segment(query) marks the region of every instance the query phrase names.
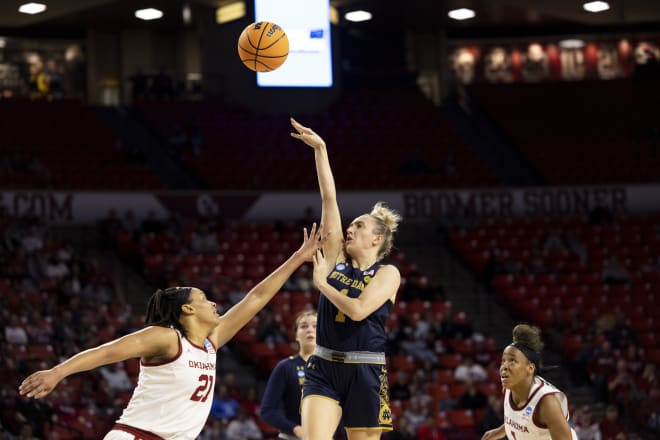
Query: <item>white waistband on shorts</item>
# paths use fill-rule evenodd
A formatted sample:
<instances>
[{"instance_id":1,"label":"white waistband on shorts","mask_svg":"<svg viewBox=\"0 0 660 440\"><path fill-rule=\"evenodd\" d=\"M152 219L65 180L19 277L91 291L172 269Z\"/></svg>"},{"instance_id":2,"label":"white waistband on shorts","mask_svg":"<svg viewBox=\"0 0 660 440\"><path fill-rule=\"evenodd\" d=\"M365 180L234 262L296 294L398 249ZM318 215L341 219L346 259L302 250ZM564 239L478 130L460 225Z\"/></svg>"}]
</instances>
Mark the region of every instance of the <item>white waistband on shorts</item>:
<instances>
[{"instance_id":1,"label":"white waistband on shorts","mask_svg":"<svg viewBox=\"0 0 660 440\"><path fill-rule=\"evenodd\" d=\"M385 353L379 352L358 351L344 352L333 350L317 345L316 346L314 354L319 357L329 361L343 363L358 363L381 364L386 364Z\"/></svg>"}]
</instances>

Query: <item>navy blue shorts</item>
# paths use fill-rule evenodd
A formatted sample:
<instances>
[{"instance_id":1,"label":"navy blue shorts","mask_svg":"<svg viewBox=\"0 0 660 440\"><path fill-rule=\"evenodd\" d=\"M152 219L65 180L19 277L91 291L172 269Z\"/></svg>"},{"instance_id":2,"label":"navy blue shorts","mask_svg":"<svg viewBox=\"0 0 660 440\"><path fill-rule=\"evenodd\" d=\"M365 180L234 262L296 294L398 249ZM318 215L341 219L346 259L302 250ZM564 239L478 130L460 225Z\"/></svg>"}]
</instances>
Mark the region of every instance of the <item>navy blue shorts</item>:
<instances>
[{"instance_id":1,"label":"navy blue shorts","mask_svg":"<svg viewBox=\"0 0 660 440\"><path fill-rule=\"evenodd\" d=\"M342 416L343 424L346 429L358 429L377 428L387 431L392 430L392 417L389 402L388 375L386 366L378 364L348 364L329 361L313 355L309 358L305 372L302 395L304 397L314 395L323 396L337 401L342 408Z\"/></svg>"}]
</instances>

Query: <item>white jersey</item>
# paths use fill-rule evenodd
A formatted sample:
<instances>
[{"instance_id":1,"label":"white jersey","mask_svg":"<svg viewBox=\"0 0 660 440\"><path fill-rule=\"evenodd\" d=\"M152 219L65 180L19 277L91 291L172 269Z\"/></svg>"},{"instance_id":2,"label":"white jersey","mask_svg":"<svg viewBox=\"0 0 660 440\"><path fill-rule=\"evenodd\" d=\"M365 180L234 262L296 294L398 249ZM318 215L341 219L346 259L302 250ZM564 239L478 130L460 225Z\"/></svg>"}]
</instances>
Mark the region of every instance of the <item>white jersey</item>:
<instances>
[{"instance_id":1,"label":"white jersey","mask_svg":"<svg viewBox=\"0 0 660 440\"><path fill-rule=\"evenodd\" d=\"M519 407L514 407L510 390L506 389L504 395L504 424L507 437L511 440L551 440L550 431L545 427L539 426L534 420L535 413L540 402L543 398L550 395L554 398L558 399L567 422L569 419L568 402L565 394L541 377L536 376L527 401ZM573 440L577 440L576 434L571 427Z\"/></svg>"},{"instance_id":2,"label":"white jersey","mask_svg":"<svg viewBox=\"0 0 660 440\"><path fill-rule=\"evenodd\" d=\"M137 386L127 406L113 429L131 432L136 428L137 438L147 438L151 434L152 438L175 439L195 439L203 428L209 415L213 399L216 371L216 349L209 340L205 340L205 347L197 346L179 333L179 352L175 358L165 363L151 364L141 362Z\"/></svg>"}]
</instances>

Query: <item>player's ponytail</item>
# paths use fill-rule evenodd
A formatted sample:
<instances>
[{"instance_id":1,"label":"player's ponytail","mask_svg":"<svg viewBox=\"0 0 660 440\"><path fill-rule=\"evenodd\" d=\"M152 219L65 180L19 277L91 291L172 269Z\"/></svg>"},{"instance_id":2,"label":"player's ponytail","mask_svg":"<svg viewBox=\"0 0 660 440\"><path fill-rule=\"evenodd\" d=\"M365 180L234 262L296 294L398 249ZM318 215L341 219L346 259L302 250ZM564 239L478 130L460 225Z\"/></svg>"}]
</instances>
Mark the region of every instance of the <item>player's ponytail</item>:
<instances>
[{"instance_id":1,"label":"player's ponytail","mask_svg":"<svg viewBox=\"0 0 660 440\"><path fill-rule=\"evenodd\" d=\"M378 260L380 260L389 254L393 246L393 235L396 231L401 220L401 216L396 211L389 208L382 202L377 202L370 213L370 215L376 219L377 225L374 232L377 234L382 234L384 238L378 254Z\"/></svg>"}]
</instances>

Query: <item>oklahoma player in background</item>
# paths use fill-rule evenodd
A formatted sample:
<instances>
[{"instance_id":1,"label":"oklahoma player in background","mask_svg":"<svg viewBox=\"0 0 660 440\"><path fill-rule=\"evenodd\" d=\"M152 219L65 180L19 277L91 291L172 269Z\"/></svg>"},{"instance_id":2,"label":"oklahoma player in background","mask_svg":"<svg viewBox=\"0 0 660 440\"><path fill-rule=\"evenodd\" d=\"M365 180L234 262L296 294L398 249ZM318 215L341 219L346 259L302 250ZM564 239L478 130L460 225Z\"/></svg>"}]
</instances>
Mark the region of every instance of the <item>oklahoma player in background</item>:
<instances>
[{"instance_id":1,"label":"oklahoma player in background","mask_svg":"<svg viewBox=\"0 0 660 440\"><path fill-rule=\"evenodd\" d=\"M565 394L537 374L541 365L541 351L543 346L538 328L522 324L513 328L513 342L504 349L500 369L502 386L505 390L504 397L504 424L498 428L488 431L483 435L482 440L492 440L507 437L511 440L577 440L576 434L568 423L569 416L567 399Z\"/></svg>"},{"instance_id":2,"label":"oklahoma player in background","mask_svg":"<svg viewBox=\"0 0 660 440\"><path fill-rule=\"evenodd\" d=\"M105 440L195 439L202 430L209 414L213 398L216 366L216 351L227 342L264 307L296 269L310 258L321 245L321 232L313 224L309 237L305 228L303 244L289 259L256 286L239 302L221 316L217 312L215 303L207 299L203 291L190 287L175 287L156 291L148 301L145 328L95 348L86 350L48 370L39 371L26 378L19 387L20 394L32 398L40 399L48 395L61 380L70 375L131 358L141 357L138 384L127 407L111 431L105 436Z\"/></svg>"}]
</instances>

